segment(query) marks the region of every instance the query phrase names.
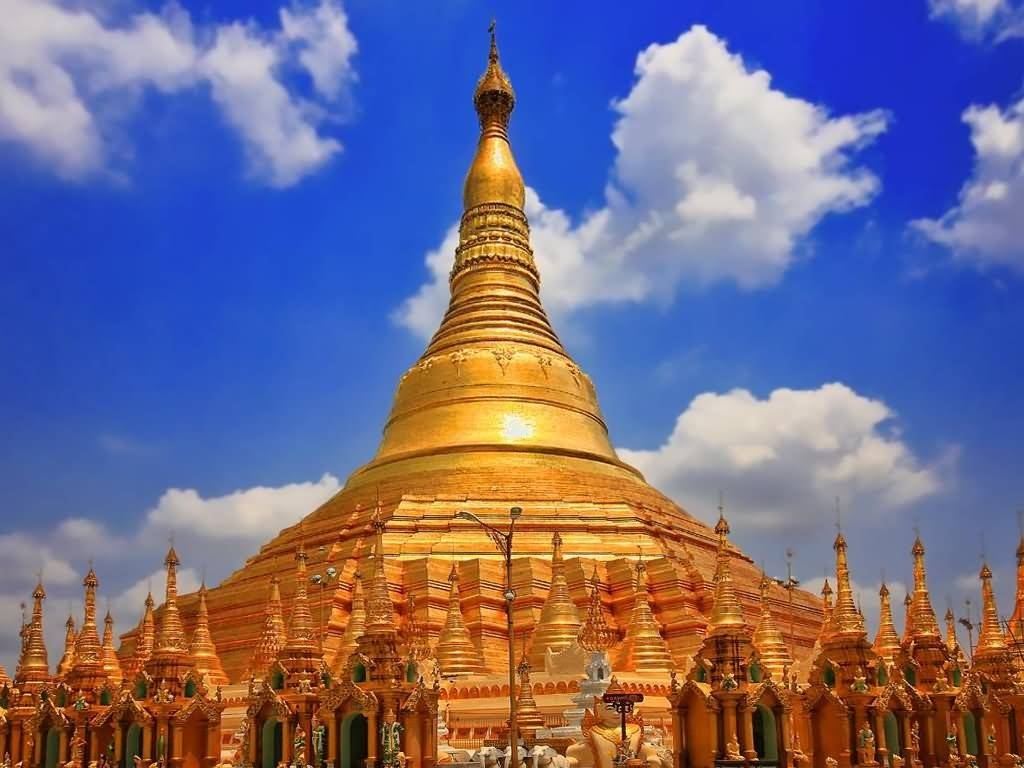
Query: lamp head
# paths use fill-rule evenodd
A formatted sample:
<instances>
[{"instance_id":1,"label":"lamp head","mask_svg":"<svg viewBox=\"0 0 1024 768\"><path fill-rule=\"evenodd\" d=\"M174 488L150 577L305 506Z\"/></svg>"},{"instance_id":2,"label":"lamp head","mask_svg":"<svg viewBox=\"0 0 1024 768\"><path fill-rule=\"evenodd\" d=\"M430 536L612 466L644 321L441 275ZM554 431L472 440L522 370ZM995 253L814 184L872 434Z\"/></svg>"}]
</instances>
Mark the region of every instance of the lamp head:
<instances>
[{"instance_id":1,"label":"lamp head","mask_svg":"<svg viewBox=\"0 0 1024 768\"><path fill-rule=\"evenodd\" d=\"M317 585L321 584L322 580L322 576L319 574L313 574L309 579L312 584Z\"/></svg>"},{"instance_id":2,"label":"lamp head","mask_svg":"<svg viewBox=\"0 0 1024 768\"><path fill-rule=\"evenodd\" d=\"M326 568L326 573L329 578L334 578L337 574L337 570L334 566L330 566Z\"/></svg>"},{"instance_id":3,"label":"lamp head","mask_svg":"<svg viewBox=\"0 0 1024 768\"><path fill-rule=\"evenodd\" d=\"M510 518L514 520L521 516L523 511L521 507L514 506L510 508L509 513Z\"/></svg>"},{"instance_id":4,"label":"lamp head","mask_svg":"<svg viewBox=\"0 0 1024 768\"><path fill-rule=\"evenodd\" d=\"M460 519L474 521L477 519L474 514L466 510L459 510L455 512L454 517L456 519Z\"/></svg>"}]
</instances>

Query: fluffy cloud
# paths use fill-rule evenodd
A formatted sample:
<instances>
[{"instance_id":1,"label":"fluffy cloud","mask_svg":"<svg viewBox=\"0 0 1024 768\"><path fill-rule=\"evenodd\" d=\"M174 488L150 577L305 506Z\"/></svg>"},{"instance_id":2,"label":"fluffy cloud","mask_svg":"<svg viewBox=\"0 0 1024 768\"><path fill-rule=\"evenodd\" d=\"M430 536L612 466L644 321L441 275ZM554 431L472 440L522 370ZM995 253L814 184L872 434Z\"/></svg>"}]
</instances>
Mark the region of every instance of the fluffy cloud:
<instances>
[{"instance_id":1,"label":"fluffy cloud","mask_svg":"<svg viewBox=\"0 0 1024 768\"><path fill-rule=\"evenodd\" d=\"M953 454L931 465L924 465L890 426L894 415L884 403L860 395L838 382L813 390L778 389L762 400L742 388L723 394L707 393L697 396L679 417L666 443L655 450L618 449L621 457L642 471L650 483L687 504L712 499L720 489L728 493L731 517L759 527L805 526L829 514L836 496L852 500L858 510L867 513L898 508L936 493L942 486L944 465L956 460Z\"/></svg>"},{"instance_id":2,"label":"fluffy cloud","mask_svg":"<svg viewBox=\"0 0 1024 768\"><path fill-rule=\"evenodd\" d=\"M322 0L314 7L299 6L281 11L281 30L271 31L238 21L209 29L196 29L181 6L169 4L160 15L142 12L120 25L110 24L87 10L65 6L57 0L0 0L0 13L6 21L0 29L0 140L23 146L62 177L78 179L103 170L109 165L115 114L124 114L126 108L110 109L111 101L128 102L146 88L168 93L209 84L215 102L243 140L254 176L274 186L287 186L320 167L341 148L335 139L323 136L317 128L324 110L340 97L354 78L351 61L357 47L338 0ZM306 69L319 100L305 99L286 78L289 69Z\"/></svg>"},{"instance_id":3,"label":"fluffy cloud","mask_svg":"<svg viewBox=\"0 0 1024 768\"><path fill-rule=\"evenodd\" d=\"M672 43L651 46L638 56L633 89L613 107L619 115L611 137L618 152L606 189L604 206L575 223L565 211L545 206L533 190L528 190L527 207L546 306L556 314L599 303L670 299L680 284L704 285L727 279L749 289L773 284L794 260L796 244L827 214L866 205L878 191L878 178L852 162L855 153L886 129L886 116L878 111L832 118L825 109L773 88L767 71L750 68L707 28L695 26ZM397 310L395 320L423 337L433 333L447 304L447 278L457 237L456 229L449 229L440 248L426 255L431 280Z\"/></svg>"},{"instance_id":4,"label":"fluffy cloud","mask_svg":"<svg viewBox=\"0 0 1024 768\"><path fill-rule=\"evenodd\" d=\"M957 25L962 34L969 39L979 40L992 36L998 41L1024 35L1024 8L1006 0L929 0L930 17L950 21Z\"/></svg>"},{"instance_id":5,"label":"fluffy cloud","mask_svg":"<svg viewBox=\"0 0 1024 768\"><path fill-rule=\"evenodd\" d=\"M911 225L932 240L951 249L956 258L982 267L1003 266L1024 272L1024 223L1019 212L1024 209L1024 98L1004 111L995 106L971 106L963 113L963 119L970 127L975 156L974 171L960 191L959 203L938 219L919 219Z\"/></svg>"},{"instance_id":6,"label":"fluffy cloud","mask_svg":"<svg viewBox=\"0 0 1024 768\"><path fill-rule=\"evenodd\" d=\"M325 473L317 482L293 483L278 487L259 486L237 491L220 497L204 498L194 489L170 489L163 494L158 503L147 515L147 527L151 530L184 530L205 539L261 541L275 535L282 529L298 521L337 492L340 487L337 477Z\"/></svg>"}]
</instances>

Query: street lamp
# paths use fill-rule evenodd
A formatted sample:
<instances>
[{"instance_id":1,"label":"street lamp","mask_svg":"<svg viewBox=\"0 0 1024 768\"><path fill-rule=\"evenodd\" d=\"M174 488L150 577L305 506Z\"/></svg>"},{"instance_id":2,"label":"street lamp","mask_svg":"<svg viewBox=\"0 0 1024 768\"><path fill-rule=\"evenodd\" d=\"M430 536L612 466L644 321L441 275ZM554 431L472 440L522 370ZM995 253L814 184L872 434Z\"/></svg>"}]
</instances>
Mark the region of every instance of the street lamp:
<instances>
[{"instance_id":1,"label":"street lamp","mask_svg":"<svg viewBox=\"0 0 1024 768\"><path fill-rule=\"evenodd\" d=\"M504 596L506 603L509 663L508 661L509 688L509 729L510 745L509 760L518 766L518 737L515 680L516 667L515 660L513 605L516 595L512 587L512 546L515 522L522 514L522 508L516 506L509 509L509 524L507 532L500 531L467 510L457 511L453 517L475 523L485 530L504 559L506 576Z\"/></svg>"},{"instance_id":2,"label":"street lamp","mask_svg":"<svg viewBox=\"0 0 1024 768\"><path fill-rule=\"evenodd\" d=\"M311 584L319 587L319 644L321 656L323 652L324 638L325 631L324 628L324 618L323 601L325 588L333 581L337 579L338 573L337 569L333 565L328 565L325 569L324 574L316 573L312 574L309 579ZM322 545L319 548L319 552L322 556L326 556L326 547Z\"/></svg>"}]
</instances>

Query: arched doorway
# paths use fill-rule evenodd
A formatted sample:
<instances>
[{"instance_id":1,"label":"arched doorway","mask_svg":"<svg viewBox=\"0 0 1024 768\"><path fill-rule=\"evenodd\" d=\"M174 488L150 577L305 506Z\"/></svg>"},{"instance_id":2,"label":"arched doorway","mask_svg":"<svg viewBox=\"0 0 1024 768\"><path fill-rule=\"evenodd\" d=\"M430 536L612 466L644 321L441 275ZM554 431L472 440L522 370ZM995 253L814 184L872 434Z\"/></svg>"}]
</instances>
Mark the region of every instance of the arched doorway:
<instances>
[{"instance_id":1,"label":"arched doorway","mask_svg":"<svg viewBox=\"0 0 1024 768\"><path fill-rule=\"evenodd\" d=\"M257 764L262 768L275 768L282 760L282 740L283 730L281 722L275 717L271 716L263 723L260 740L260 753L257 758Z\"/></svg>"},{"instance_id":2,"label":"arched doorway","mask_svg":"<svg viewBox=\"0 0 1024 768\"><path fill-rule=\"evenodd\" d=\"M965 711L962 716L962 732L964 735L964 741L967 753L975 756L979 756L978 747L979 741L977 731L976 720L973 712Z\"/></svg>"},{"instance_id":3,"label":"arched doorway","mask_svg":"<svg viewBox=\"0 0 1024 768\"><path fill-rule=\"evenodd\" d=\"M368 754L368 725L366 717L361 714L353 713L344 718L340 731L341 735L340 752L340 768L363 768Z\"/></svg>"},{"instance_id":4,"label":"arched doorway","mask_svg":"<svg viewBox=\"0 0 1024 768\"><path fill-rule=\"evenodd\" d=\"M46 731L46 736L43 743L43 754L41 757L41 764L46 768L56 768L57 764L60 759L60 729L56 727L49 727Z\"/></svg>"},{"instance_id":5,"label":"arched doorway","mask_svg":"<svg viewBox=\"0 0 1024 768\"><path fill-rule=\"evenodd\" d=\"M134 756L142 756L142 728L136 723L132 723L125 731L125 741L122 756L122 764L123 768L131 768L134 764Z\"/></svg>"},{"instance_id":6,"label":"arched doorway","mask_svg":"<svg viewBox=\"0 0 1024 768\"><path fill-rule=\"evenodd\" d=\"M765 704L758 704L753 714L753 731L754 747L760 760L771 763L777 763L779 759L777 723L775 715Z\"/></svg>"},{"instance_id":7,"label":"arched doorway","mask_svg":"<svg viewBox=\"0 0 1024 768\"><path fill-rule=\"evenodd\" d=\"M207 750L208 740L208 720L196 709L184 724L182 732L182 756L181 768L204 768Z\"/></svg>"},{"instance_id":8,"label":"arched doorway","mask_svg":"<svg viewBox=\"0 0 1024 768\"><path fill-rule=\"evenodd\" d=\"M900 739L900 730L898 721L895 715L891 710L884 714L883 722L885 738L885 742L888 752L888 762L889 766L893 766L893 757L897 755L902 755L902 745Z\"/></svg>"},{"instance_id":9,"label":"arched doorway","mask_svg":"<svg viewBox=\"0 0 1024 768\"><path fill-rule=\"evenodd\" d=\"M811 722L813 738L814 768L825 768L825 757L838 754L847 748L843 738L844 730L842 723L847 717L846 713L841 704L836 700L823 695L812 711Z\"/></svg>"}]
</instances>

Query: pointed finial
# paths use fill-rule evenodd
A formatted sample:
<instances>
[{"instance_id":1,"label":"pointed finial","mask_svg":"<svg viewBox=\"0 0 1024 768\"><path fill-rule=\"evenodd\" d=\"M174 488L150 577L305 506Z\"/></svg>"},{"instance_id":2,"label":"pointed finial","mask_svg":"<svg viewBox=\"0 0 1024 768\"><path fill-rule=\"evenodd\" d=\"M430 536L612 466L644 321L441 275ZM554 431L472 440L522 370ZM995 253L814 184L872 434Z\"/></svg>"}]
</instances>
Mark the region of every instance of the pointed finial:
<instances>
[{"instance_id":1,"label":"pointed finial","mask_svg":"<svg viewBox=\"0 0 1024 768\"><path fill-rule=\"evenodd\" d=\"M835 523L837 534L841 534L842 529L841 518L841 506L840 497L836 495L835 500L835 513L836 519Z\"/></svg>"}]
</instances>

